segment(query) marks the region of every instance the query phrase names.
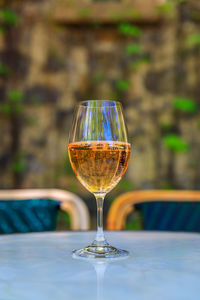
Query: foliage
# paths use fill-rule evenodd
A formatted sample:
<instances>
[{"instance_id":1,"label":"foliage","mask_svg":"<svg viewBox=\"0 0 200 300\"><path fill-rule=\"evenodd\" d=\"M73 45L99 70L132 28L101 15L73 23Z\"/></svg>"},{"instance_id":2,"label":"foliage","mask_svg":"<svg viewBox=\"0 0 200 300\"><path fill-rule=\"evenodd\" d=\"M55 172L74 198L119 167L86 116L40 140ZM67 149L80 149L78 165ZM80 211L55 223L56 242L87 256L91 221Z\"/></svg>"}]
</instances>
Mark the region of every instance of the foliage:
<instances>
[{"instance_id":1,"label":"foliage","mask_svg":"<svg viewBox=\"0 0 200 300\"><path fill-rule=\"evenodd\" d=\"M184 112L193 113L197 110L197 106L195 102L191 99L187 98L183 98L179 97L180 98L175 98L173 102L174 108L180 111Z\"/></svg>"},{"instance_id":2,"label":"foliage","mask_svg":"<svg viewBox=\"0 0 200 300\"><path fill-rule=\"evenodd\" d=\"M5 28L2 26L0 26L0 35L3 35L5 32Z\"/></svg>"},{"instance_id":3,"label":"foliage","mask_svg":"<svg viewBox=\"0 0 200 300\"><path fill-rule=\"evenodd\" d=\"M184 152L188 150L189 148L189 147L188 143L179 137L178 135L174 134L169 134L164 137L163 141L166 147L167 147L175 152Z\"/></svg>"},{"instance_id":4,"label":"foliage","mask_svg":"<svg viewBox=\"0 0 200 300\"><path fill-rule=\"evenodd\" d=\"M0 75L6 77L8 77L10 75L11 71L9 67L5 64L4 63L0 63Z\"/></svg>"},{"instance_id":5,"label":"foliage","mask_svg":"<svg viewBox=\"0 0 200 300\"><path fill-rule=\"evenodd\" d=\"M10 104L6 103L4 104L2 104L1 107L1 112L4 114L10 114L11 113L11 109Z\"/></svg>"},{"instance_id":6,"label":"foliage","mask_svg":"<svg viewBox=\"0 0 200 300\"><path fill-rule=\"evenodd\" d=\"M142 63L144 63L148 64L152 62L152 60L151 55L147 54L143 54L141 58L140 59Z\"/></svg>"},{"instance_id":7,"label":"foliage","mask_svg":"<svg viewBox=\"0 0 200 300\"><path fill-rule=\"evenodd\" d=\"M21 104L14 104L4 103L6 104L2 104L1 108L1 112L5 114L18 114L22 112L23 110L23 108Z\"/></svg>"},{"instance_id":8,"label":"foliage","mask_svg":"<svg viewBox=\"0 0 200 300\"><path fill-rule=\"evenodd\" d=\"M107 197L106 195L106 200L110 203L112 203L120 194L134 190L133 189L133 182L125 177L126 178L122 178L122 179L117 185L108 195Z\"/></svg>"},{"instance_id":9,"label":"foliage","mask_svg":"<svg viewBox=\"0 0 200 300\"><path fill-rule=\"evenodd\" d=\"M140 58L133 61L132 61L130 65L131 69L136 70L142 65L145 65L151 63L151 58L147 55L142 55Z\"/></svg>"},{"instance_id":10,"label":"foliage","mask_svg":"<svg viewBox=\"0 0 200 300\"><path fill-rule=\"evenodd\" d=\"M58 212L57 226L57 230L63 230L70 229L71 219L70 221L70 216L67 212L60 210Z\"/></svg>"},{"instance_id":11,"label":"foliage","mask_svg":"<svg viewBox=\"0 0 200 300\"><path fill-rule=\"evenodd\" d=\"M132 182L127 179L126 180L125 178L121 180L118 184L118 189L122 190L120 191L123 192L127 192L132 190L133 189L133 185Z\"/></svg>"},{"instance_id":12,"label":"foliage","mask_svg":"<svg viewBox=\"0 0 200 300\"><path fill-rule=\"evenodd\" d=\"M135 20L140 18L140 12L138 10L134 9L124 9L119 12L118 10L117 12L115 11L110 14L110 17L115 20L122 20L126 18L126 17L130 17L134 19L135 19Z\"/></svg>"},{"instance_id":13,"label":"foliage","mask_svg":"<svg viewBox=\"0 0 200 300\"><path fill-rule=\"evenodd\" d=\"M8 100L15 102L18 102L22 100L23 98L23 93L19 91L15 90L11 90L13 91L9 91L8 94Z\"/></svg>"},{"instance_id":14,"label":"foliage","mask_svg":"<svg viewBox=\"0 0 200 300\"><path fill-rule=\"evenodd\" d=\"M191 15L192 15L193 20L198 22L199 20L200 22L200 11L198 10L194 10Z\"/></svg>"},{"instance_id":15,"label":"foliage","mask_svg":"<svg viewBox=\"0 0 200 300\"><path fill-rule=\"evenodd\" d=\"M117 89L123 92L125 92L130 86L130 82L127 80L123 80L121 79L116 81L116 85Z\"/></svg>"},{"instance_id":16,"label":"foliage","mask_svg":"<svg viewBox=\"0 0 200 300\"><path fill-rule=\"evenodd\" d=\"M34 117L28 116L24 116L24 120L26 125L31 126L35 125L36 121Z\"/></svg>"},{"instance_id":17,"label":"foliage","mask_svg":"<svg viewBox=\"0 0 200 300\"><path fill-rule=\"evenodd\" d=\"M15 173L19 173L19 174L24 172L26 168L26 165L24 161L23 162L24 154L24 153L20 151L18 151L15 153L14 160L11 166L11 170Z\"/></svg>"},{"instance_id":18,"label":"foliage","mask_svg":"<svg viewBox=\"0 0 200 300\"><path fill-rule=\"evenodd\" d=\"M74 172L73 171L70 163L68 153L67 155L64 168L64 174L69 175L74 175Z\"/></svg>"},{"instance_id":19,"label":"foliage","mask_svg":"<svg viewBox=\"0 0 200 300\"><path fill-rule=\"evenodd\" d=\"M140 18L140 12L138 10L134 9L130 9L127 11L127 15L131 16L132 18L136 19Z\"/></svg>"},{"instance_id":20,"label":"foliage","mask_svg":"<svg viewBox=\"0 0 200 300\"><path fill-rule=\"evenodd\" d=\"M142 228L142 218L140 212L136 211L134 211L134 213L130 216L127 218L127 221L125 225L125 229L128 230L141 230Z\"/></svg>"},{"instance_id":21,"label":"foliage","mask_svg":"<svg viewBox=\"0 0 200 300\"><path fill-rule=\"evenodd\" d=\"M161 189L168 190L173 190L174 188L174 187L170 182L164 181L161 185Z\"/></svg>"},{"instance_id":22,"label":"foliage","mask_svg":"<svg viewBox=\"0 0 200 300\"><path fill-rule=\"evenodd\" d=\"M140 54L142 52L143 48L140 44L136 43L132 44L127 46L125 52L126 50L126 53L130 55L133 54Z\"/></svg>"},{"instance_id":23,"label":"foliage","mask_svg":"<svg viewBox=\"0 0 200 300\"><path fill-rule=\"evenodd\" d=\"M139 38L141 35L141 29L137 26L127 23L121 23L118 27L118 32L121 34L135 38ZM132 43L125 48L125 53L128 55L139 55L142 53L143 49L142 45L141 45L138 43ZM131 85L129 81L124 79L120 79L116 81L116 87L119 92L124 92L128 90L130 86ZM136 59L138 60L137 61L133 61L130 65L132 69L134 69L138 68L141 62L140 59L142 58L140 57Z\"/></svg>"},{"instance_id":24,"label":"foliage","mask_svg":"<svg viewBox=\"0 0 200 300\"><path fill-rule=\"evenodd\" d=\"M23 98L23 94L21 92L14 90L10 91L9 90L7 97L7 102L2 104L1 107L1 112L5 114L18 114L22 112L23 111L23 107L21 102Z\"/></svg>"},{"instance_id":25,"label":"foliage","mask_svg":"<svg viewBox=\"0 0 200 300\"><path fill-rule=\"evenodd\" d=\"M23 173L25 171L26 167L26 164L22 161L18 160L14 162L13 163L11 166L12 171L16 173Z\"/></svg>"},{"instance_id":26,"label":"foliage","mask_svg":"<svg viewBox=\"0 0 200 300\"><path fill-rule=\"evenodd\" d=\"M172 2L168 1L162 4L157 6L157 9L160 14L165 15L172 16L174 13L175 6L175 2Z\"/></svg>"},{"instance_id":27,"label":"foliage","mask_svg":"<svg viewBox=\"0 0 200 300\"><path fill-rule=\"evenodd\" d=\"M188 36L186 41L188 46L200 46L200 34L198 33L194 33L189 35Z\"/></svg>"},{"instance_id":28,"label":"foliage","mask_svg":"<svg viewBox=\"0 0 200 300\"><path fill-rule=\"evenodd\" d=\"M132 36L137 38L140 37L141 33L141 29L139 27L129 24L125 23L121 23L123 24L120 24L118 28L118 32L122 34Z\"/></svg>"},{"instance_id":29,"label":"foliage","mask_svg":"<svg viewBox=\"0 0 200 300\"><path fill-rule=\"evenodd\" d=\"M91 9L88 7L84 7L86 8L81 8L79 11L79 15L84 18L87 17L89 17L91 14Z\"/></svg>"},{"instance_id":30,"label":"foliage","mask_svg":"<svg viewBox=\"0 0 200 300\"><path fill-rule=\"evenodd\" d=\"M17 26L19 23L19 18L15 12L11 10L7 9L2 9L0 12L0 21L2 21L2 23L6 26Z\"/></svg>"},{"instance_id":31,"label":"foliage","mask_svg":"<svg viewBox=\"0 0 200 300\"><path fill-rule=\"evenodd\" d=\"M125 9L122 11L121 12L121 19L128 17L132 17L134 19L138 19L140 16L140 12L137 10L133 8L134 9Z\"/></svg>"}]
</instances>

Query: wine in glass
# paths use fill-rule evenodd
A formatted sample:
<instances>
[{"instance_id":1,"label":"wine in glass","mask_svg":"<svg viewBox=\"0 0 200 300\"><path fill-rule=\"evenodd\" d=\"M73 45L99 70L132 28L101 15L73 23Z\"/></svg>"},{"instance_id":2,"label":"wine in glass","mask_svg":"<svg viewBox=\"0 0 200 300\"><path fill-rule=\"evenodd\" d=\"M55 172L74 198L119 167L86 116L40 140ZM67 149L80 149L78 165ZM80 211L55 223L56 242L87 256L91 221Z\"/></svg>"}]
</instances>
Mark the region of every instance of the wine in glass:
<instances>
[{"instance_id":1,"label":"wine in glass","mask_svg":"<svg viewBox=\"0 0 200 300\"><path fill-rule=\"evenodd\" d=\"M115 258L128 255L128 251L116 248L108 244L103 233L103 204L105 195L116 186L124 174L127 168L129 160L131 147L128 141L125 123L122 111L122 107L120 102L105 100L92 100L88 101L83 101L78 104L75 111L72 127L70 132L68 149L70 161L75 174L81 183L95 196L97 204L97 230L96 237L92 244L82 249L72 251L75 257L98 258Z\"/></svg>"}]
</instances>

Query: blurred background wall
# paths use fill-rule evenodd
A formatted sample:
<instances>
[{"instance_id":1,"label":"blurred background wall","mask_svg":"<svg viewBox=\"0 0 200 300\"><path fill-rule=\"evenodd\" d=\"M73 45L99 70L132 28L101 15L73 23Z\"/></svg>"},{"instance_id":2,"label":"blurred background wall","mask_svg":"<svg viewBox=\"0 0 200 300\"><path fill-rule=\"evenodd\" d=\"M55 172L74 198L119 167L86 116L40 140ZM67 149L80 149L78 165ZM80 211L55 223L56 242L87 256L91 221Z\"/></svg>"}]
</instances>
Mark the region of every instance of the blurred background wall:
<instances>
[{"instance_id":1,"label":"blurred background wall","mask_svg":"<svg viewBox=\"0 0 200 300\"><path fill-rule=\"evenodd\" d=\"M130 164L125 177L109 197L110 201L121 192L131 189L173 188L182 189L200 189L200 104L200 2L194 0L186 1L182 0L172 1L153 0L149 1L103 1L91 0L85 1L49 0L11 1L0 1L0 97L0 188L48 188L55 187L69 190L77 193L89 203L87 199L92 197L79 183L72 172L67 155L67 142L74 106L79 101L87 99L115 99L122 102L127 122L132 150ZM95 201L91 201L90 208L95 210Z\"/></svg>"}]
</instances>

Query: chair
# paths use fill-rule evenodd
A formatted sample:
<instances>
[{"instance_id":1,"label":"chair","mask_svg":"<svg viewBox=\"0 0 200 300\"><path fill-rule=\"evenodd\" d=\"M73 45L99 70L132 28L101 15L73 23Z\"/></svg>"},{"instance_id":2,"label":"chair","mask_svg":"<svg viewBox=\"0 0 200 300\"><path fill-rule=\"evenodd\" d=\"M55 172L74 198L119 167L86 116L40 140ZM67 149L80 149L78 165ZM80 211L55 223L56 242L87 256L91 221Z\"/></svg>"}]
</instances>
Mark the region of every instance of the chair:
<instances>
[{"instance_id":1,"label":"chair","mask_svg":"<svg viewBox=\"0 0 200 300\"><path fill-rule=\"evenodd\" d=\"M0 190L0 223L3 223L3 219L7 221L12 222L12 227L16 223L24 224L24 228L20 229L21 232L38 231L42 231L39 224L34 225L34 228L30 227L30 230L25 227L27 223L27 218L36 220L37 222L41 221L44 231L55 230L56 224L58 208L68 213L70 217L70 226L72 230L89 230L90 224L89 213L87 207L80 197L70 192L62 190L56 189L15 189L13 190ZM15 231L7 230L10 232L6 232L6 227L2 229L4 233L14 232L18 232L18 229L13 230ZM24 212L19 216L18 212ZM50 223L46 221L52 219ZM9 215L8 215L7 211L10 210Z\"/></svg>"},{"instance_id":2,"label":"chair","mask_svg":"<svg viewBox=\"0 0 200 300\"><path fill-rule=\"evenodd\" d=\"M173 228L156 228L155 223L154 226L149 226L148 211L152 211L153 202L157 202L157 211L158 209L158 204L165 202L162 208L163 211L160 219L162 219L163 214L167 208L166 202L170 202L170 209L178 213L177 206L175 210L175 205L177 205L177 202L184 202L184 210L188 211L189 206L185 206L190 204L190 212L191 210L191 205L193 205L192 209L195 212L197 221L200 221L200 202L197 210L194 206L194 202L200 201L200 191L178 190L150 190L146 191L136 191L125 193L119 196L112 204L109 210L107 220L107 230L119 230L124 229L127 216L134 210L134 205L138 204L142 205L143 214L145 229L164 230L173 230ZM188 231L196 231L190 226L192 228L188 228ZM173 217L173 221L177 216L171 214L171 217ZM180 231L179 227L176 227L175 230ZM149 208L146 207L150 204ZM146 203L144 202L152 202L150 203ZM185 203L189 201L191 203ZM168 221L169 219L169 213L168 215ZM190 216L188 214L188 219ZM200 223L198 226L200 227Z\"/></svg>"}]
</instances>

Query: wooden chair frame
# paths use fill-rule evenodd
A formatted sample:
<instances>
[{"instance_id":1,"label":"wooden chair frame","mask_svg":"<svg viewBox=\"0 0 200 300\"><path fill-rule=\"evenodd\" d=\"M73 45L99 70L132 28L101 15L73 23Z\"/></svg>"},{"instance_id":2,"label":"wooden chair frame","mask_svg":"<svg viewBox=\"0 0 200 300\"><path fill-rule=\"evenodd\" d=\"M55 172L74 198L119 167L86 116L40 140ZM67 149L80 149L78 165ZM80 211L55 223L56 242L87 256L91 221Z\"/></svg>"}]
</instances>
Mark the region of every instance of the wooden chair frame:
<instances>
[{"instance_id":1,"label":"wooden chair frame","mask_svg":"<svg viewBox=\"0 0 200 300\"><path fill-rule=\"evenodd\" d=\"M90 220L88 208L81 198L74 194L70 192L64 190L56 189L14 189L12 190L0 190L0 200L25 200L37 198L38 199L42 199L42 198L59 201L61 210L65 211L70 214L71 224L71 230L88 230L90 227Z\"/></svg>"},{"instance_id":2,"label":"wooden chair frame","mask_svg":"<svg viewBox=\"0 0 200 300\"><path fill-rule=\"evenodd\" d=\"M192 201L200 201L200 191L186 190L149 190L145 191L136 191L130 192L123 194L116 198L116 199L112 204L109 210L107 220L107 230L119 230L124 229L125 224L127 216L134 210L134 205L140 203L146 202L165 201L181 201L185 202Z\"/></svg>"}]
</instances>

